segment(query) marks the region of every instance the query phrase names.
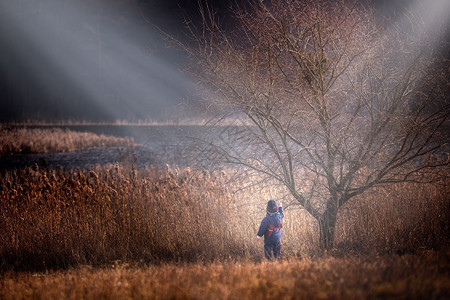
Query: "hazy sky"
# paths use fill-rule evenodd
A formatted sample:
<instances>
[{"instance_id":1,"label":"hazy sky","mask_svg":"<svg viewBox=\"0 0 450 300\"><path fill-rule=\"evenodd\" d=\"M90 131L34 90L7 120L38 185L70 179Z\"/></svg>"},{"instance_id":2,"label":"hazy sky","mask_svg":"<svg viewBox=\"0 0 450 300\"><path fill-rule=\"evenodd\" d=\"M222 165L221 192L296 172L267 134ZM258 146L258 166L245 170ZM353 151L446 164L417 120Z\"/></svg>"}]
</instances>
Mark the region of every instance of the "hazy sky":
<instances>
[{"instance_id":1,"label":"hazy sky","mask_svg":"<svg viewBox=\"0 0 450 300\"><path fill-rule=\"evenodd\" d=\"M176 1L74 0L2 0L0 4L0 42L2 46L0 52L0 121L12 121L44 119L49 120L141 120L174 117L185 113L195 99L195 88L191 79L186 77L182 71L185 60L181 52L169 47L156 30L155 25L178 37L182 36L183 25L179 6ZM191 15L195 1L181 1L183 10Z\"/></svg>"},{"instance_id":2,"label":"hazy sky","mask_svg":"<svg viewBox=\"0 0 450 300\"><path fill-rule=\"evenodd\" d=\"M183 53L167 46L153 25L181 38L183 34L182 9L187 15L195 17L197 0L6 0L1 0L0 8L0 121L48 120L103 121L128 120L127 121L180 118L195 106L197 97L193 80L182 73L186 59ZM391 4L414 2L420 0L377 0L378 4L388 13L394 11ZM231 0L212 1L220 14L226 15ZM429 0L435 2L446 0Z\"/></svg>"}]
</instances>

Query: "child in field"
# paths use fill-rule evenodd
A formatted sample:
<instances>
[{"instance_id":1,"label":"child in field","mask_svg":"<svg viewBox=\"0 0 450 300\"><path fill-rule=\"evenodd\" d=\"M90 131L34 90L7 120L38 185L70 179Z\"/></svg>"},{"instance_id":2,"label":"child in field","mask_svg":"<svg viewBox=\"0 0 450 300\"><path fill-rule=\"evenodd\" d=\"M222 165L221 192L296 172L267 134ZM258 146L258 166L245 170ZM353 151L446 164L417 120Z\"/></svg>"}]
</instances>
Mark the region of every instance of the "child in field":
<instances>
[{"instance_id":1,"label":"child in field","mask_svg":"<svg viewBox=\"0 0 450 300\"><path fill-rule=\"evenodd\" d=\"M267 204L266 210L267 214L263 219L259 228L257 235L258 240L264 235L264 249L265 257L270 260L277 259L281 259L281 236L282 220L284 216L283 212L282 203L278 206L274 200L269 200Z\"/></svg>"}]
</instances>

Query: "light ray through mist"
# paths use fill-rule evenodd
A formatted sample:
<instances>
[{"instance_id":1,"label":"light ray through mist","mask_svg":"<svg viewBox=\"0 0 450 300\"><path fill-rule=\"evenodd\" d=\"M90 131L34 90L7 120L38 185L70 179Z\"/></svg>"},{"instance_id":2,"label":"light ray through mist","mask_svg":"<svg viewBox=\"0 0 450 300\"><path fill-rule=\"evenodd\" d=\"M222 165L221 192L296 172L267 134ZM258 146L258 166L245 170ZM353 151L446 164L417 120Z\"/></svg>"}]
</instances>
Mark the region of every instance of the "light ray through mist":
<instances>
[{"instance_id":1,"label":"light ray through mist","mask_svg":"<svg viewBox=\"0 0 450 300\"><path fill-rule=\"evenodd\" d=\"M57 119L68 118L111 120L127 119L132 120L154 119L174 110L187 97L193 86L190 80L183 75L175 62L180 60L180 54L164 49L161 38L144 19L140 18L138 3L126 1L85 1L71 0L67 1L51 0L4 0L0 5L0 40L3 45L3 57L0 61L3 88L9 96L10 101L19 101L12 113L21 113L17 106L26 102L36 117L43 116ZM19 91L20 96L10 95ZM27 112L22 112L23 117L27 118Z\"/></svg>"},{"instance_id":2,"label":"light ray through mist","mask_svg":"<svg viewBox=\"0 0 450 300\"><path fill-rule=\"evenodd\" d=\"M392 19L392 26L397 26L406 31L411 30L409 34L413 34L417 38L424 34L433 35L446 34L441 30L450 24L450 1L446 0L401 0L395 1L385 0L381 0L381 14Z\"/></svg>"},{"instance_id":3,"label":"light ray through mist","mask_svg":"<svg viewBox=\"0 0 450 300\"><path fill-rule=\"evenodd\" d=\"M0 90L2 98L0 102L0 120L31 119L74 119L111 120L126 119L132 121L167 117L180 106L194 88L191 80L183 75L176 63L183 61L182 54L164 48L160 37L140 14L143 3L154 3L150 1L124 0L2 0L0 4ZM424 23L428 33L438 34L442 20L449 22L450 1L446 0L378 0L382 5L382 15L402 7L422 16L420 20ZM410 19L393 13L393 26L409 26ZM153 10L152 16L163 20L165 11ZM416 30L415 35L425 34Z\"/></svg>"}]
</instances>

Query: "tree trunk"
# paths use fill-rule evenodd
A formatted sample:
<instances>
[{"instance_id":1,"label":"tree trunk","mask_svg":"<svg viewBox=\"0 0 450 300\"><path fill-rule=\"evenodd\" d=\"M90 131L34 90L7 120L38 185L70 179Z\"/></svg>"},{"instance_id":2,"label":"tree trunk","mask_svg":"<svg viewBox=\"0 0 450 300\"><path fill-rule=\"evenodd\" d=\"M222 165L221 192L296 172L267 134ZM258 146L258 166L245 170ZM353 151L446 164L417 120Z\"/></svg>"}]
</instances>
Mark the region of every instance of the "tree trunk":
<instances>
[{"instance_id":1,"label":"tree trunk","mask_svg":"<svg viewBox=\"0 0 450 300\"><path fill-rule=\"evenodd\" d=\"M337 218L337 214L338 210L337 207L336 202L331 199L328 201L326 209L322 216L319 220L319 227L320 233L319 240L320 246L322 250L330 250L333 248L334 240L335 226Z\"/></svg>"}]
</instances>

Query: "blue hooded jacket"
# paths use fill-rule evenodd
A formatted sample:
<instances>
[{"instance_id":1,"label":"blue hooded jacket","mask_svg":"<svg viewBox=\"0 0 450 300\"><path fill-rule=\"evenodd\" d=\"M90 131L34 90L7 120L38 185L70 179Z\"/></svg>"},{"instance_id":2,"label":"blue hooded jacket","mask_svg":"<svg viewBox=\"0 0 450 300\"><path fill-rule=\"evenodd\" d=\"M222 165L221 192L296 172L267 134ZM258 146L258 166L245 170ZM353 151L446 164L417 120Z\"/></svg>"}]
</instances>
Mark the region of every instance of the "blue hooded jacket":
<instances>
[{"instance_id":1,"label":"blue hooded jacket","mask_svg":"<svg viewBox=\"0 0 450 300\"><path fill-rule=\"evenodd\" d=\"M280 225L284 216L283 209L282 207L278 207L278 211L274 213L267 213L267 214L262 221L257 234L261 238L264 234L264 243L267 244L277 244L280 242L281 238L281 229L274 229L270 237L268 235L269 230L269 225L272 224L275 228L280 227Z\"/></svg>"}]
</instances>

